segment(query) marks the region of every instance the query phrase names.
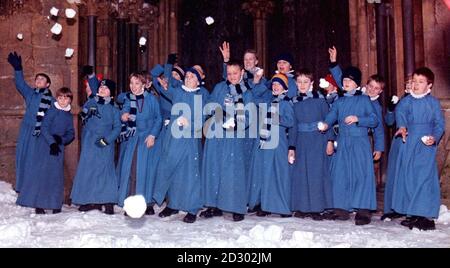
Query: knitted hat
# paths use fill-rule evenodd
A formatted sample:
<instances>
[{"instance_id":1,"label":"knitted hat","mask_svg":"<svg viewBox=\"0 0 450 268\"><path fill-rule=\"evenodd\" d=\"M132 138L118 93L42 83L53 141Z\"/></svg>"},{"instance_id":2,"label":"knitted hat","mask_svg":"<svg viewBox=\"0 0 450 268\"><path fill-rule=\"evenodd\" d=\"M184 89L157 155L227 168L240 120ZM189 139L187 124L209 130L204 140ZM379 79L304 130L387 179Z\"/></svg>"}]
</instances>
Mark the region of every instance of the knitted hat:
<instances>
[{"instance_id":1,"label":"knitted hat","mask_svg":"<svg viewBox=\"0 0 450 268\"><path fill-rule=\"evenodd\" d=\"M108 87L108 88L110 91L110 95L113 96L115 95L116 85L117 84L113 81L108 79L103 79L100 84L100 86L104 86Z\"/></svg>"},{"instance_id":2,"label":"knitted hat","mask_svg":"<svg viewBox=\"0 0 450 268\"><path fill-rule=\"evenodd\" d=\"M276 63L281 60L287 61L288 62L292 65L294 65L294 59L292 55L293 54L287 53L282 53L280 54L276 57L275 62Z\"/></svg>"},{"instance_id":3,"label":"knitted hat","mask_svg":"<svg viewBox=\"0 0 450 268\"><path fill-rule=\"evenodd\" d=\"M194 74L197 77L199 84L202 84L202 79L200 73L194 68L193 67L189 68L186 72L186 73L190 72Z\"/></svg>"},{"instance_id":4,"label":"knitted hat","mask_svg":"<svg viewBox=\"0 0 450 268\"><path fill-rule=\"evenodd\" d=\"M342 79L347 78L351 79L352 80L359 86L361 85L362 74L359 68L352 66L350 66L344 70L342 77Z\"/></svg>"},{"instance_id":5,"label":"knitted hat","mask_svg":"<svg viewBox=\"0 0 450 268\"><path fill-rule=\"evenodd\" d=\"M331 74L329 74L325 76L325 78L320 79L320 85L318 85L322 88L328 88L328 87L330 84L338 88L338 86L335 80Z\"/></svg>"},{"instance_id":6,"label":"knitted hat","mask_svg":"<svg viewBox=\"0 0 450 268\"><path fill-rule=\"evenodd\" d=\"M181 78L181 80L184 80L185 76L185 71L180 66L176 65L174 65L172 69L172 71L176 72Z\"/></svg>"},{"instance_id":7,"label":"knitted hat","mask_svg":"<svg viewBox=\"0 0 450 268\"><path fill-rule=\"evenodd\" d=\"M288 77L284 74L280 73L273 75L271 82L272 80L272 83L276 82L280 83L285 90L288 90Z\"/></svg>"}]
</instances>

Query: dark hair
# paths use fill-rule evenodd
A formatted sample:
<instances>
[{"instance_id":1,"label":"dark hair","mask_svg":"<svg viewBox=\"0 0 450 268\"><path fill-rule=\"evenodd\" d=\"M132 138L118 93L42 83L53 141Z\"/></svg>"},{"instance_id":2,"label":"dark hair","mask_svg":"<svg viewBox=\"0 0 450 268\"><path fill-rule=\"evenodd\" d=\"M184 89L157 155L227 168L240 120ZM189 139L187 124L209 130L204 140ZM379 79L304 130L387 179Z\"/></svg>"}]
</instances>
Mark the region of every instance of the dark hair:
<instances>
[{"instance_id":1,"label":"dark hair","mask_svg":"<svg viewBox=\"0 0 450 268\"><path fill-rule=\"evenodd\" d=\"M243 66L241 62L237 60L233 60L235 59L231 60L227 63L227 64L228 67L232 66L236 66L240 68L242 71L243 67Z\"/></svg>"},{"instance_id":2,"label":"dark hair","mask_svg":"<svg viewBox=\"0 0 450 268\"><path fill-rule=\"evenodd\" d=\"M37 74L36 74L35 78L36 80L38 76L42 76L42 77L46 78L47 82L47 83L51 85L51 80L49 76L47 74L43 73L39 73Z\"/></svg>"},{"instance_id":3,"label":"dark hair","mask_svg":"<svg viewBox=\"0 0 450 268\"><path fill-rule=\"evenodd\" d=\"M132 80L130 79L134 77L141 81L144 85L147 83L146 78L144 73L140 72L138 73L132 73L129 77L130 82Z\"/></svg>"},{"instance_id":4,"label":"dark hair","mask_svg":"<svg viewBox=\"0 0 450 268\"><path fill-rule=\"evenodd\" d=\"M380 84L382 89L385 87L385 81L383 77L380 75L377 74L370 76L367 82L368 85L371 81L374 81Z\"/></svg>"},{"instance_id":5,"label":"dark hair","mask_svg":"<svg viewBox=\"0 0 450 268\"><path fill-rule=\"evenodd\" d=\"M249 53L250 54L254 54L256 59L258 60L258 58L257 51L253 49L247 49L244 53L244 57L245 55L245 54Z\"/></svg>"},{"instance_id":6,"label":"dark hair","mask_svg":"<svg viewBox=\"0 0 450 268\"><path fill-rule=\"evenodd\" d=\"M413 74L414 75L421 75L426 77L427 79L428 84L433 84L435 79L435 76L433 72L429 68L425 67L421 67L421 68L416 69Z\"/></svg>"},{"instance_id":7,"label":"dark hair","mask_svg":"<svg viewBox=\"0 0 450 268\"><path fill-rule=\"evenodd\" d=\"M65 87L63 87L59 89L56 92L56 98L58 98L60 96L65 96L70 98L72 102L73 98L73 94L72 92L69 88Z\"/></svg>"},{"instance_id":8,"label":"dark hair","mask_svg":"<svg viewBox=\"0 0 450 268\"><path fill-rule=\"evenodd\" d=\"M302 75L307 77L308 78L312 81L314 81L314 76L312 72L308 69L307 68L303 68L295 72L295 77L297 80L297 77L302 76Z\"/></svg>"}]
</instances>

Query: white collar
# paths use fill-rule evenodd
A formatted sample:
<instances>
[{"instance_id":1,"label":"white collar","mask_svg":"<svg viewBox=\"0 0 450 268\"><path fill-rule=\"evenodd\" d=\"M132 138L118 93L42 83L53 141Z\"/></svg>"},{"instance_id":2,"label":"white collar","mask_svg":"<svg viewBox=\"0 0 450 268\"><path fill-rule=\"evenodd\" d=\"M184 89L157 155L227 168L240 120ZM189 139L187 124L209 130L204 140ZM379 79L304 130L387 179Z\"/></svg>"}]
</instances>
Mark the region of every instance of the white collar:
<instances>
[{"instance_id":1,"label":"white collar","mask_svg":"<svg viewBox=\"0 0 450 268\"><path fill-rule=\"evenodd\" d=\"M200 88L200 87L195 88L193 89L189 88L184 85L182 85L182 89L186 91L187 92L195 92L201 89Z\"/></svg>"},{"instance_id":2,"label":"white collar","mask_svg":"<svg viewBox=\"0 0 450 268\"><path fill-rule=\"evenodd\" d=\"M378 96L370 97L371 101L376 101L380 96L381 95L376 95Z\"/></svg>"},{"instance_id":3,"label":"white collar","mask_svg":"<svg viewBox=\"0 0 450 268\"><path fill-rule=\"evenodd\" d=\"M67 112L71 110L71 106L70 104L66 107L64 108L60 106L58 102L54 102L55 107L59 110L65 111Z\"/></svg>"},{"instance_id":4,"label":"white collar","mask_svg":"<svg viewBox=\"0 0 450 268\"><path fill-rule=\"evenodd\" d=\"M426 93L420 94L415 94L412 90L410 93L411 96L416 99L421 99L428 95L429 93L430 95L431 89L428 89Z\"/></svg>"}]
</instances>

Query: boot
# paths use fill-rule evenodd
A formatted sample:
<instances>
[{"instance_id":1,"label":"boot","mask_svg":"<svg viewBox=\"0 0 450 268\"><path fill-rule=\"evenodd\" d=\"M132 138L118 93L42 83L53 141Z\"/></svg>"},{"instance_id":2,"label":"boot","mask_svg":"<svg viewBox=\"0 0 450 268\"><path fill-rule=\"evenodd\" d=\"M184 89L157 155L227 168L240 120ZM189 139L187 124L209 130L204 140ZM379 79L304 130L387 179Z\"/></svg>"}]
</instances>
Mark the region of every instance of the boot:
<instances>
[{"instance_id":1,"label":"boot","mask_svg":"<svg viewBox=\"0 0 450 268\"><path fill-rule=\"evenodd\" d=\"M54 214L58 214L62 212L62 210L60 209L53 209L52 212Z\"/></svg>"},{"instance_id":2,"label":"boot","mask_svg":"<svg viewBox=\"0 0 450 268\"><path fill-rule=\"evenodd\" d=\"M311 213L307 213L299 211L297 211L293 213L294 217L303 219L309 217L311 217Z\"/></svg>"},{"instance_id":3,"label":"boot","mask_svg":"<svg viewBox=\"0 0 450 268\"><path fill-rule=\"evenodd\" d=\"M158 216L162 218L168 217L172 215L176 214L180 211L172 209L166 206L164 210L159 213Z\"/></svg>"},{"instance_id":4,"label":"boot","mask_svg":"<svg viewBox=\"0 0 450 268\"><path fill-rule=\"evenodd\" d=\"M418 220L411 224L412 227L409 228L412 229L415 227L419 229L420 230L426 231L429 230L435 230L435 224L434 220L430 220L424 217L419 217Z\"/></svg>"},{"instance_id":5,"label":"boot","mask_svg":"<svg viewBox=\"0 0 450 268\"><path fill-rule=\"evenodd\" d=\"M322 221L324 218L324 216L320 213L311 213L311 218L315 221Z\"/></svg>"},{"instance_id":6,"label":"boot","mask_svg":"<svg viewBox=\"0 0 450 268\"><path fill-rule=\"evenodd\" d=\"M184 222L187 223L194 223L196 220L196 215L188 213L183 219Z\"/></svg>"},{"instance_id":7,"label":"boot","mask_svg":"<svg viewBox=\"0 0 450 268\"><path fill-rule=\"evenodd\" d=\"M366 225L370 223L371 221L371 213L369 210L363 209L359 209L355 217L355 225L361 226L362 225Z\"/></svg>"},{"instance_id":8,"label":"boot","mask_svg":"<svg viewBox=\"0 0 450 268\"><path fill-rule=\"evenodd\" d=\"M108 204L104 204L105 208L105 209L104 213L108 215L113 215L114 213L114 204L110 203L106 203Z\"/></svg>"},{"instance_id":9,"label":"boot","mask_svg":"<svg viewBox=\"0 0 450 268\"><path fill-rule=\"evenodd\" d=\"M291 218L292 216L292 214L280 214L280 217L283 218Z\"/></svg>"},{"instance_id":10,"label":"boot","mask_svg":"<svg viewBox=\"0 0 450 268\"><path fill-rule=\"evenodd\" d=\"M334 213L333 220L346 221L350 219L350 215L349 211L342 209L334 209Z\"/></svg>"},{"instance_id":11,"label":"boot","mask_svg":"<svg viewBox=\"0 0 450 268\"><path fill-rule=\"evenodd\" d=\"M244 220L244 214L233 213L233 221L238 222Z\"/></svg>"},{"instance_id":12,"label":"boot","mask_svg":"<svg viewBox=\"0 0 450 268\"><path fill-rule=\"evenodd\" d=\"M256 213L256 216L261 217L265 217L271 214L272 213L268 212L262 210L258 210Z\"/></svg>"},{"instance_id":13,"label":"boot","mask_svg":"<svg viewBox=\"0 0 450 268\"><path fill-rule=\"evenodd\" d=\"M418 221L419 217L415 216L411 216L409 217L408 217L400 223L403 226L407 227L411 229L413 229L414 224Z\"/></svg>"},{"instance_id":14,"label":"boot","mask_svg":"<svg viewBox=\"0 0 450 268\"><path fill-rule=\"evenodd\" d=\"M41 208L35 208L35 214L46 214L45 210Z\"/></svg>"},{"instance_id":15,"label":"boot","mask_svg":"<svg viewBox=\"0 0 450 268\"><path fill-rule=\"evenodd\" d=\"M145 212L145 215L154 215L155 213L153 206L154 205L147 205L147 208Z\"/></svg>"},{"instance_id":16,"label":"boot","mask_svg":"<svg viewBox=\"0 0 450 268\"><path fill-rule=\"evenodd\" d=\"M223 213L220 209L216 208L213 208L211 207L206 210L200 213L199 217L209 218L221 216L223 215Z\"/></svg>"},{"instance_id":17,"label":"boot","mask_svg":"<svg viewBox=\"0 0 450 268\"><path fill-rule=\"evenodd\" d=\"M259 204L257 205L253 208L248 208L248 212L249 214L251 213L255 213L260 210L261 210L261 205Z\"/></svg>"}]
</instances>

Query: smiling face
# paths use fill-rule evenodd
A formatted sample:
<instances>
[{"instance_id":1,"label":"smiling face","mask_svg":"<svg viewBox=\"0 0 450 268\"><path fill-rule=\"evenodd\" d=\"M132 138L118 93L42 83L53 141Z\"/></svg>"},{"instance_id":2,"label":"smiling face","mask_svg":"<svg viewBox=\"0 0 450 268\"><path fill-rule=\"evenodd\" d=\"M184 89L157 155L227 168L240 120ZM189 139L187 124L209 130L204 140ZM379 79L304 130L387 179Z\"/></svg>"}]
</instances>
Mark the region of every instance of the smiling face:
<instances>
[{"instance_id":1,"label":"smiling face","mask_svg":"<svg viewBox=\"0 0 450 268\"><path fill-rule=\"evenodd\" d=\"M379 95L383 92L383 87L381 83L374 81L376 80L372 80L367 84L366 88L366 92L369 97L375 97Z\"/></svg>"},{"instance_id":2,"label":"smiling face","mask_svg":"<svg viewBox=\"0 0 450 268\"><path fill-rule=\"evenodd\" d=\"M197 76L193 73L188 71L186 74L185 79L184 85L189 88L192 89L194 89L198 87L200 83L199 82Z\"/></svg>"},{"instance_id":3,"label":"smiling face","mask_svg":"<svg viewBox=\"0 0 450 268\"><path fill-rule=\"evenodd\" d=\"M349 92L357 88L358 88L358 86L352 79L348 78L344 78L343 81L343 89L348 92Z\"/></svg>"},{"instance_id":4,"label":"smiling face","mask_svg":"<svg viewBox=\"0 0 450 268\"><path fill-rule=\"evenodd\" d=\"M286 91L280 83L275 81L275 82L272 83L272 94L276 96L283 94L285 91L286 93Z\"/></svg>"},{"instance_id":5,"label":"smiling face","mask_svg":"<svg viewBox=\"0 0 450 268\"><path fill-rule=\"evenodd\" d=\"M60 107L65 108L71 103L71 98L69 96L63 95L59 95L61 96L57 96L57 103L58 103Z\"/></svg>"},{"instance_id":6,"label":"smiling face","mask_svg":"<svg viewBox=\"0 0 450 268\"><path fill-rule=\"evenodd\" d=\"M415 94L420 95L424 94L430 90L431 90L433 84L428 82L427 76L414 74L412 82L412 92Z\"/></svg>"},{"instance_id":7,"label":"smiling face","mask_svg":"<svg viewBox=\"0 0 450 268\"><path fill-rule=\"evenodd\" d=\"M257 66L258 62L256 55L254 53L246 52L244 56L244 69L248 71L250 71L254 69Z\"/></svg>"},{"instance_id":8,"label":"smiling face","mask_svg":"<svg viewBox=\"0 0 450 268\"><path fill-rule=\"evenodd\" d=\"M139 95L143 94L144 90L144 86L145 86L142 80L139 78L135 76L132 76L130 79L130 88L131 92L135 95Z\"/></svg>"},{"instance_id":9,"label":"smiling face","mask_svg":"<svg viewBox=\"0 0 450 268\"><path fill-rule=\"evenodd\" d=\"M103 85L99 87L99 90L98 95L101 97L107 98L105 97L110 97L111 92L110 91L110 90L107 86Z\"/></svg>"},{"instance_id":10,"label":"smiling face","mask_svg":"<svg viewBox=\"0 0 450 268\"><path fill-rule=\"evenodd\" d=\"M234 65L231 65L227 66L227 79L231 84L235 85L239 84L241 80L244 73L244 70L239 67L240 66Z\"/></svg>"}]
</instances>

